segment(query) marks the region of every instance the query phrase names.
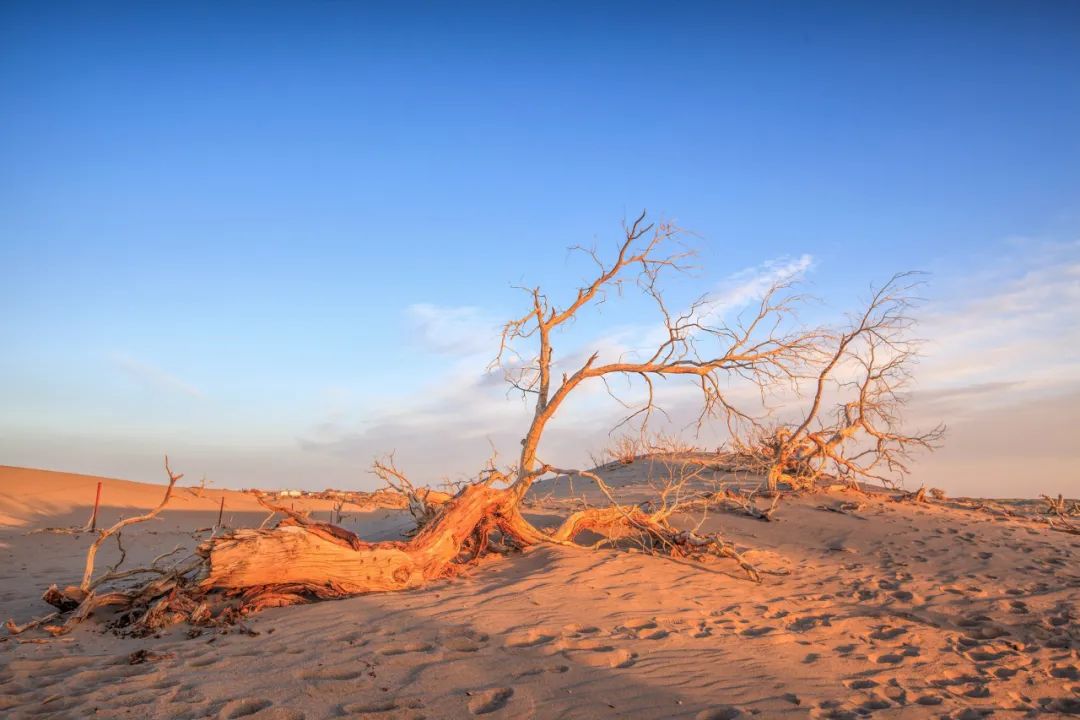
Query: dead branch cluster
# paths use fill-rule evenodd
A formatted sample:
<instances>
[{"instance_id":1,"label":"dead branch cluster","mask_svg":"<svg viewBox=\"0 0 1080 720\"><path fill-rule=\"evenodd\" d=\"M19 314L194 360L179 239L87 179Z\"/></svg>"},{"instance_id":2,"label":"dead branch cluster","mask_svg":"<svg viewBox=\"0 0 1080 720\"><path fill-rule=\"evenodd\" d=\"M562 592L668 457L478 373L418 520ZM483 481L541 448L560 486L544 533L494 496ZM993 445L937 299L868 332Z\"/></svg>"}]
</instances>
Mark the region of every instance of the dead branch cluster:
<instances>
[{"instance_id":1,"label":"dead branch cluster","mask_svg":"<svg viewBox=\"0 0 1080 720\"><path fill-rule=\"evenodd\" d=\"M1068 501L1060 494L1055 498L1045 495L1041 496L1047 503L1046 515L1050 516L1047 521L1052 530L1071 534L1080 535L1080 521L1074 521L1073 518L1080 518L1080 501Z\"/></svg>"},{"instance_id":2,"label":"dead branch cluster","mask_svg":"<svg viewBox=\"0 0 1080 720\"><path fill-rule=\"evenodd\" d=\"M451 499L451 494L426 487L416 487L395 464L393 453L386 458L374 461L371 471L393 491L406 498L408 510L416 522L414 533L430 523L438 513L441 507Z\"/></svg>"},{"instance_id":3,"label":"dead branch cluster","mask_svg":"<svg viewBox=\"0 0 1080 720\"><path fill-rule=\"evenodd\" d=\"M122 540L122 531L127 527L152 520L166 507L172 497L176 484L184 475L172 472L166 456L165 469L169 479L163 498L155 508L144 514L120 520L107 529L100 530L87 551L83 576L79 585L60 589L54 584L43 595L44 601L57 608L55 612L22 625L7 620L6 627L10 633L17 634L40 625L53 634L63 634L98 610L110 607L120 608L126 615L119 621L137 633L148 632L172 621L163 617L175 608L170 607L170 597L189 582L189 575L201 565L201 559L191 557L175 560L182 547L177 547L156 557L148 566L120 569L127 556ZM120 558L102 574L94 577L95 560L99 549L110 537L116 540ZM116 587L117 581L148 576L152 578L130 588ZM185 608L184 617L198 616L194 608Z\"/></svg>"},{"instance_id":4,"label":"dead branch cluster","mask_svg":"<svg viewBox=\"0 0 1080 720\"><path fill-rule=\"evenodd\" d=\"M648 504L656 504L668 515L703 512L701 520L697 523L698 527L702 525L708 512L714 510L746 516L761 521L773 521L783 495L778 492L763 490L761 485L748 490L733 486L724 480L717 480L712 474L716 465L706 462L691 452L681 451L658 457L651 456L649 476L646 482L656 499ZM759 506L757 498L763 498L764 504Z\"/></svg>"},{"instance_id":5,"label":"dead branch cluster","mask_svg":"<svg viewBox=\"0 0 1080 720\"><path fill-rule=\"evenodd\" d=\"M689 459L707 454L699 450L690 442L676 434L661 432L649 433L644 432L636 434L625 434L617 436L599 457L594 457L594 465L598 467L613 463L628 465L641 460L653 460L669 458L678 459Z\"/></svg>"}]
</instances>

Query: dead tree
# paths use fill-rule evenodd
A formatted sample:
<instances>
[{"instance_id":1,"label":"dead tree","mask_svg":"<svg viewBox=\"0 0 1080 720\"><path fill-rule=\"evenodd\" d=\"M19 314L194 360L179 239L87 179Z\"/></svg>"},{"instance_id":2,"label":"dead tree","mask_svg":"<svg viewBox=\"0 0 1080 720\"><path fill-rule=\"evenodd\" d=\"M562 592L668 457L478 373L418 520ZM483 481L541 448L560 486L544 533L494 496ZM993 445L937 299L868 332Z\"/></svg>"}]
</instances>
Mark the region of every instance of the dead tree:
<instances>
[{"instance_id":1,"label":"dead tree","mask_svg":"<svg viewBox=\"0 0 1080 720\"><path fill-rule=\"evenodd\" d=\"M513 491L522 497L539 475L537 454L544 431L565 400L577 388L586 382L605 382L614 377L638 378L645 384L646 398L622 423L638 418L646 422L655 410L655 381L676 378L688 379L701 389L701 421L714 416L730 423L752 417L727 400L727 384L733 380L746 380L758 387L793 378L818 339L818 333L803 331L781 332L797 298L786 294L789 286L782 282L767 290L750 318L729 326L716 316L711 298L703 296L681 312L671 312L665 301L660 284L662 274L683 271L688 253L668 250L680 238L680 230L671 224L646 224L644 213L628 226L614 261L606 263L593 251L586 251L598 267L598 275L565 306L555 305L539 287L528 290L532 306L527 313L505 325L496 364L503 366L509 385L534 399L534 416L523 440ZM624 357L603 363L595 351L577 368L554 378L553 335L589 305L603 302L610 291L620 292L629 279L654 302L663 324L663 339L634 359ZM523 356L516 347L517 343L535 341L535 352Z\"/></svg>"},{"instance_id":2,"label":"dead tree","mask_svg":"<svg viewBox=\"0 0 1080 720\"><path fill-rule=\"evenodd\" d=\"M419 528L409 541L367 543L348 530L275 507L268 508L286 517L273 528L238 529L207 539L197 548L196 566L172 571L140 587L119 592L110 597L141 632L185 616L191 623L213 623L264 607L371 592L410 589L455 573L464 563L487 551L508 552L539 544L572 545L581 532L588 529L613 541L631 539L662 554L698 558L710 555L733 559L755 580L758 572L721 538L673 527L669 519L690 506L685 484L669 484L656 509L620 504L596 473L557 468L539 459L544 433L569 396L586 384L605 384L616 378L639 379L643 396L624 420L646 423L658 408L655 391L657 381L686 379L700 391L700 423L713 418L733 430L745 422L759 426L755 413L729 400L729 388L742 382L757 390L800 379L830 335L796 326L790 313L798 299L783 282L766 291L746 317L727 325L710 298L702 297L680 312L670 310L661 290L661 278L685 269L679 229L670 224L650 225L643 214L625 227L613 260L606 262L594 251L586 252L597 265L596 275L565 304L558 304L539 288L528 289L530 310L505 325L495 365L502 367L511 386L533 400L533 416L523 438L517 464L505 473L491 465L450 498L417 488L391 461L376 463L375 473L407 498ZM653 301L658 313L659 340L643 351L603 360L596 351L574 366L562 368L552 347L558 333L584 311L632 284ZM533 482L552 473L590 478L609 497L610 505L575 512L553 531L539 531L519 511ZM843 457L845 465L858 460L840 455L829 433L812 428L818 417L819 397L803 426L781 445L778 466L816 465L815 447L827 458ZM860 404L848 409L847 426L856 425L892 444L893 438L869 419L880 366L871 358ZM95 609L83 600L74 613L79 619ZM53 599L63 613L72 610L62 597ZM847 340L830 368L846 356Z\"/></svg>"},{"instance_id":3,"label":"dead tree","mask_svg":"<svg viewBox=\"0 0 1080 720\"><path fill-rule=\"evenodd\" d=\"M599 271L566 305L557 305L539 288L529 289L530 311L505 325L497 359L511 385L534 399L533 418L525 434L518 463L510 474L489 466L475 482L450 499L420 492L391 461L375 463L375 474L410 498L410 507L422 527L408 543L367 544L354 537L346 540L314 523L299 524L293 519L272 530L242 531L203 544L210 568L207 585L226 589L280 585L304 587L321 596L412 587L446 573L468 544L473 555L482 550L496 531L507 547L522 547L540 542L570 542L578 529L610 509L598 510L550 534L535 529L520 515L519 507L533 481L553 470L537 458L543 433L566 399L584 383L602 383L615 376L642 378L646 397L629 417L647 418L655 409L654 380L672 378L688 379L701 389L702 417L716 416L728 421L746 415L726 399L728 381L742 379L759 386L792 378L819 335L804 331L781 332L792 308L785 284L768 290L748 320L730 327L714 316L709 298L701 298L679 314L668 310L659 284L663 274L683 270L686 254L677 243L681 233L674 225L646 223L644 213L626 227L613 261L605 264L596 252L589 252ZM557 332L588 306L598 304L631 282L655 302L664 332L659 342L636 359L624 357L604 362L593 352L577 367L556 378L553 340ZM279 560L286 556L305 558L283 569ZM523 343L535 343L532 353L520 350ZM625 516L619 522L642 531Z\"/></svg>"},{"instance_id":4,"label":"dead tree","mask_svg":"<svg viewBox=\"0 0 1080 720\"><path fill-rule=\"evenodd\" d=\"M911 369L917 358L919 342L910 336L914 322L910 314L920 282L913 273L899 274L873 293L863 312L851 317L849 326L840 330L822 333L812 351L805 356L810 371L801 381L802 388L809 384L811 392L800 422L767 427L759 423L751 423L750 438L737 438L735 452L743 467L766 474L769 488L775 490L783 482L796 489L812 489L824 476L854 482L869 480L895 487L908 471L908 461L913 451L934 449L943 437L945 429L941 424L928 431L907 431L903 426L902 412Z\"/></svg>"}]
</instances>

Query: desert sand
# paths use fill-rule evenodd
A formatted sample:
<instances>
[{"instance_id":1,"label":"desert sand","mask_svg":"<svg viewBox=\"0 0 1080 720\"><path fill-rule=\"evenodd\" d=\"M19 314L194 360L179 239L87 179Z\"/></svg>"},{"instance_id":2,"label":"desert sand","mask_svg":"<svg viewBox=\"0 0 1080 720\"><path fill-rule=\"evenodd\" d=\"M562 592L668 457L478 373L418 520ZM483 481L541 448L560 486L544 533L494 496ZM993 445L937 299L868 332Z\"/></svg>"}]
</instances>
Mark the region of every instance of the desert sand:
<instances>
[{"instance_id":1,"label":"desert sand","mask_svg":"<svg viewBox=\"0 0 1080 720\"><path fill-rule=\"evenodd\" d=\"M1011 717L1080 713L1080 537L1052 531L1039 516L1039 502L996 503L981 510L951 502L921 504L839 491L784 498L771 523L732 513L710 512L701 527L731 540L764 575L755 585L730 561L697 564L622 548L593 549L544 546L510 557L487 556L456 577L415 590L266 610L225 632L179 625L147 638L117 637L99 617L56 639L36 630L0 640L0 716L14 718L248 718L255 719L586 718L946 718ZM91 535L33 532L45 528L83 525L89 515L97 482L103 480L101 525L155 506L163 485L0 466L0 615L23 622L52 610L39 598L45 587L78 581ZM206 537L225 497L224 526L257 527L268 514L251 496L234 491L182 489L158 519L124 530L130 565ZM347 509L341 524L366 539L396 539L413 523L405 511ZM527 514L536 525L552 525L575 505L569 487L540 483ZM652 462L605 468L605 478L628 499L646 499ZM296 499L297 507L329 521L331 503ZM99 568L116 560L111 542L99 555ZM703 518L690 514L678 522L695 527ZM582 482L573 494L590 495Z\"/></svg>"}]
</instances>

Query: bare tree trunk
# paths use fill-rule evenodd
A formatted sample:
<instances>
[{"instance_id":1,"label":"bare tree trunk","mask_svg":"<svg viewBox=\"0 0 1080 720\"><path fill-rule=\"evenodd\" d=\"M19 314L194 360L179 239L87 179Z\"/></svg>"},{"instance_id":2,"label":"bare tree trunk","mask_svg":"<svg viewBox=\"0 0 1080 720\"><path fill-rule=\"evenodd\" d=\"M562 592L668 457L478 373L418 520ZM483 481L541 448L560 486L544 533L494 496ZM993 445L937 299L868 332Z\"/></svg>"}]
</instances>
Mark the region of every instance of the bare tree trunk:
<instances>
[{"instance_id":1,"label":"bare tree trunk","mask_svg":"<svg viewBox=\"0 0 1080 720\"><path fill-rule=\"evenodd\" d=\"M302 523L291 517L270 530L239 530L230 535L204 543L199 550L209 561L208 575L200 584L206 589L232 589L282 586L312 592L320 597L344 596L367 592L408 589L445 575L477 528L491 518L507 512L511 497L508 491L472 484L446 505L436 519L408 542L366 543L350 532L338 527L319 523Z\"/></svg>"}]
</instances>

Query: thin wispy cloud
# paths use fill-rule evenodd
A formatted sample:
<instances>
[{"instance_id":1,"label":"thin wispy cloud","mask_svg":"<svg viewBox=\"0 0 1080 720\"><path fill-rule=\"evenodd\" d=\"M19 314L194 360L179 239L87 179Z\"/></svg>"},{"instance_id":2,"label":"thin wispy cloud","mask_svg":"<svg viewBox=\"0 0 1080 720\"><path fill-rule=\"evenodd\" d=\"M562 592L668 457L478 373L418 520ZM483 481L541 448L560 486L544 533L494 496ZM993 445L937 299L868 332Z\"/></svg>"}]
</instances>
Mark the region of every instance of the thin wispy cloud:
<instances>
[{"instance_id":1,"label":"thin wispy cloud","mask_svg":"<svg viewBox=\"0 0 1080 720\"><path fill-rule=\"evenodd\" d=\"M185 395L194 398L202 398L206 396L202 390L174 375L160 368L121 352L112 352L108 357L112 364L131 380L144 387L154 390Z\"/></svg>"},{"instance_id":2,"label":"thin wispy cloud","mask_svg":"<svg viewBox=\"0 0 1080 720\"><path fill-rule=\"evenodd\" d=\"M796 258L777 258L732 274L719 285L714 295L713 314L722 314L728 311L740 309L750 303L759 300L774 286L799 280L814 266L814 257L809 254L803 254Z\"/></svg>"},{"instance_id":3,"label":"thin wispy cloud","mask_svg":"<svg viewBox=\"0 0 1080 720\"><path fill-rule=\"evenodd\" d=\"M468 355L491 350L496 324L478 308L469 306L443 306L427 303L417 303L409 306L405 312L416 342L426 350L445 355Z\"/></svg>"},{"instance_id":4,"label":"thin wispy cloud","mask_svg":"<svg viewBox=\"0 0 1080 720\"><path fill-rule=\"evenodd\" d=\"M928 339L925 348L926 358L918 371L920 389L954 392L957 388L985 386L994 383L1011 383L1008 393L1015 399L1018 393L1046 389L1060 390L1080 384L1080 273L1080 243L1051 244L1031 242L1026 246L1014 241L1008 258L976 271L974 281L964 277L940 277L946 288L928 307L919 333ZM1001 393L983 393L984 402L1000 400Z\"/></svg>"},{"instance_id":5,"label":"thin wispy cloud","mask_svg":"<svg viewBox=\"0 0 1080 720\"><path fill-rule=\"evenodd\" d=\"M704 325L714 325L729 320L748 307L757 303L774 287L787 283L797 283L814 267L814 259L812 255L805 253L796 258L784 257L776 258L731 274L715 286L697 312L696 321ZM668 335L668 329L660 322L654 322L636 329L625 329L607 343L618 346L631 337L637 337L636 349L651 353Z\"/></svg>"}]
</instances>

